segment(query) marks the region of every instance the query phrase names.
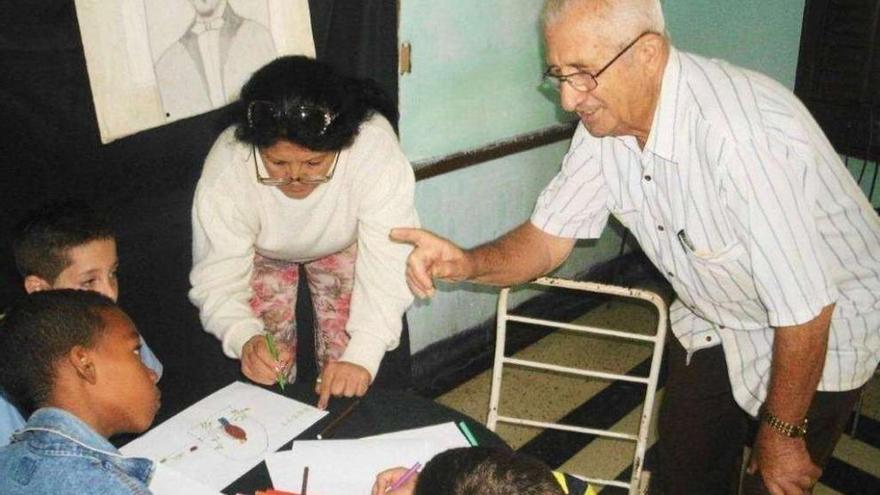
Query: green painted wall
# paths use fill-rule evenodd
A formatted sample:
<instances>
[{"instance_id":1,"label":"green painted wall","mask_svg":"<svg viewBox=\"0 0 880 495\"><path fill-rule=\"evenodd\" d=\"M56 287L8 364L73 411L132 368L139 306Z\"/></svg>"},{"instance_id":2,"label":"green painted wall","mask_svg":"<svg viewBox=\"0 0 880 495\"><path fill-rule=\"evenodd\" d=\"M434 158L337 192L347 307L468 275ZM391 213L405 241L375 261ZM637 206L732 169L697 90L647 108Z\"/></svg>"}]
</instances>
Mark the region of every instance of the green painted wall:
<instances>
[{"instance_id":1,"label":"green painted wall","mask_svg":"<svg viewBox=\"0 0 880 495\"><path fill-rule=\"evenodd\" d=\"M558 169L560 161L568 146L568 142L560 142L416 183L416 204L423 226L466 247L472 247L498 237L529 218L534 202L544 185L550 181ZM497 296L497 289L469 284L440 285L436 294L431 300L418 302L408 313L413 352L431 343L477 325L494 315ZM600 241L582 241L568 261L557 271L557 276L572 277L593 263L614 257L619 250L620 236L611 229L607 229ZM519 293L511 296L511 303L519 303L527 297L528 293Z\"/></svg>"},{"instance_id":2,"label":"green painted wall","mask_svg":"<svg viewBox=\"0 0 880 495\"><path fill-rule=\"evenodd\" d=\"M401 76L400 95L401 119L400 132L404 150L413 162L481 146L556 123L565 115L558 111L555 101L537 91L543 69L543 60L536 21L542 4L540 0L401 0L400 41L412 44L412 73Z\"/></svg>"},{"instance_id":3,"label":"green painted wall","mask_svg":"<svg viewBox=\"0 0 880 495\"><path fill-rule=\"evenodd\" d=\"M701 0L662 0L667 25L667 29L674 44L682 49L707 56L725 59L733 63L764 73L793 89L797 64L804 7L804 0L725 0L721 1Z\"/></svg>"},{"instance_id":4,"label":"green painted wall","mask_svg":"<svg viewBox=\"0 0 880 495\"><path fill-rule=\"evenodd\" d=\"M401 139L403 148L413 163L477 147L550 126L565 118L554 102L537 90L543 66L538 20L541 0L401 0L400 41L412 43L412 73L400 77ZM561 142L418 182L416 202L423 226L468 247L489 241L528 218L538 193L557 171L568 143ZM704 0L666 0L667 25L675 44L683 49L727 60L766 73L793 88L804 0L750 0L715 2ZM497 292L493 289L469 285L443 287L431 301L418 303L408 312L413 351L493 318ZM593 264L616 256L621 238L614 230L608 228L600 241L579 247L558 273L566 277L586 270Z\"/></svg>"}]
</instances>

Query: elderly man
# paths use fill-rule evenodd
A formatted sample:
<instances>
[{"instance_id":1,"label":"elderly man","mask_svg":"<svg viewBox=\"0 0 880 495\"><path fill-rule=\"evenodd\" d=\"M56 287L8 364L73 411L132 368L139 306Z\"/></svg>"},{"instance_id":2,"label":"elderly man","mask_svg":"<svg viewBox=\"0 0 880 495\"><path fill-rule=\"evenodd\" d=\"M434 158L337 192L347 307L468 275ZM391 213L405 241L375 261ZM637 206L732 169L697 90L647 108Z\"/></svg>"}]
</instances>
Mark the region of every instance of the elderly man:
<instances>
[{"instance_id":1,"label":"elderly man","mask_svg":"<svg viewBox=\"0 0 880 495\"><path fill-rule=\"evenodd\" d=\"M504 286L524 282L553 270L568 257L577 238L598 238L610 213L634 233L645 253L667 278L679 297L671 308L670 372L660 418L660 465L657 472L664 494L728 494L736 487L749 417L761 420L743 487L746 493L794 494L810 491L830 455L862 385L870 378L880 356L880 221L809 113L790 91L763 75L674 49L667 39L659 0L549 0L543 13L549 78L559 88L562 107L581 118L560 172L541 194L530 221L487 245L464 251L452 243L423 230L397 229L392 236L415 245L406 273L412 290L421 298L433 294L433 277L455 281L466 280Z\"/></svg>"}]
</instances>

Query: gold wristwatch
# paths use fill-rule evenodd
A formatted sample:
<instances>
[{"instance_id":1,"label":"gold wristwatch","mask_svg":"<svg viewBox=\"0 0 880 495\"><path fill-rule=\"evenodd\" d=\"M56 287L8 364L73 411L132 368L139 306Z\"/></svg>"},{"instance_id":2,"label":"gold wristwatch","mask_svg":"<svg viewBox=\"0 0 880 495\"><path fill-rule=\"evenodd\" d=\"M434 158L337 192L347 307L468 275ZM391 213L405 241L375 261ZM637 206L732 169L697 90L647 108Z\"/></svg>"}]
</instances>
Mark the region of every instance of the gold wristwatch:
<instances>
[{"instance_id":1,"label":"gold wristwatch","mask_svg":"<svg viewBox=\"0 0 880 495\"><path fill-rule=\"evenodd\" d=\"M807 433L808 420L805 417L801 424L795 424L784 421L780 419L765 409L761 412L761 419L776 431L790 438L796 438L805 437Z\"/></svg>"}]
</instances>

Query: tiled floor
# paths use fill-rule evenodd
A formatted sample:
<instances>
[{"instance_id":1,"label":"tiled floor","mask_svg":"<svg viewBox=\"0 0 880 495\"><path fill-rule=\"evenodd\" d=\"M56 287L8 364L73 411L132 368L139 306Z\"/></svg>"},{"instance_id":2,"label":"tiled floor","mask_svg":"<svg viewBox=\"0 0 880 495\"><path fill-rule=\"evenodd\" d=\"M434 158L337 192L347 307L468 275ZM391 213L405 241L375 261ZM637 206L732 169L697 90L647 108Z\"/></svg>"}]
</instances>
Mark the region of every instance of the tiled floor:
<instances>
[{"instance_id":1,"label":"tiled floor","mask_svg":"<svg viewBox=\"0 0 880 495\"><path fill-rule=\"evenodd\" d=\"M641 411L643 387L639 385L636 392L621 391L606 381L505 367L500 414L544 421L584 418L604 424L600 427L635 433ZM627 480L633 453L633 442L585 438L574 433L550 435L537 429L499 423L497 431L512 447L528 452L565 471L603 478ZM845 435L838 445L832 460L814 494L880 494L880 379L874 378L865 391L857 436ZM650 359L650 346L643 344L626 344L609 339L587 337L564 331L556 331L516 354L520 357L548 361L568 366L597 368L613 372L624 373L641 364L642 376L647 374L647 363ZM581 316L574 323L640 332L652 333L657 326L656 311L649 305L616 299ZM438 398L440 402L484 422L487 414L491 371L486 371ZM652 468L654 452L649 448L646 466ZM652 424L649 446L655 443L656 425ZM662 386L658 391L655 412L663 397ZM606 493L621 493L621 489L607 489ZM596 423L582 423L583 426L592 426Z\"/></svg>"}]
</instances>

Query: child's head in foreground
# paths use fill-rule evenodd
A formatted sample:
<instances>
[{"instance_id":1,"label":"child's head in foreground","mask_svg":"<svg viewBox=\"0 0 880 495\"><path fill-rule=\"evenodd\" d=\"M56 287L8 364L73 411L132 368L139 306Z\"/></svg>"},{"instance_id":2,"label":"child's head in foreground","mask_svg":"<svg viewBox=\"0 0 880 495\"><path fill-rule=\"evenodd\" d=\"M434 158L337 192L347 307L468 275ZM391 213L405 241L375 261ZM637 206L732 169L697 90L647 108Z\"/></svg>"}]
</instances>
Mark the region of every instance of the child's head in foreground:
<instances>
[{"instance_id":1,"label":"child's head in foreground","mask_svg":"<svg viewBox=\"0 0 880 495\"><path fill-rule=\"evenodd\" d=\"M48 204L27 214L16 227L13 243L13 252L17 268L24 281L25 290L29 293L52 289L76 289L97 291L114 300L118 298L118 285L116 275L118 264L115 235L107 219L81 202L68 201Z\"/></svg>"},{"instance_id":2,"label":"child's head in foreground","mask_svg":"<svg viewBox=\"0 0 880 495\"><path fill-rule=\"evenodd\" d=\"M414 482L408 483L399 490L395 490L390 494L437 495L560 495L564 493L549 467L532 457L504 449L481 447L451 449L436 455L425 466ZM390 470L380 475L374 488L374 493L384 493L385 487L400 477L400 470L392 479L386 478L386 482L382 485L382 476L395 470Z\"/></svg>"},{"instance_id":3,"label":"child's head in foreground","mask_svg":"<svg viewBox=\"0 0 880 495\"><path fill-rule=\"evenodd\" d=\"M50 290L29 294L10 309L0 323L0 385L28 414L42 407L56 407L70 412L105 437L124 432L142 432L150 426L158 409L160 395L156 385L157 375L143 364L139 355L141 342L134 324L112 300L96 292L77 290Z\"/></svg>"}]
</instances>

